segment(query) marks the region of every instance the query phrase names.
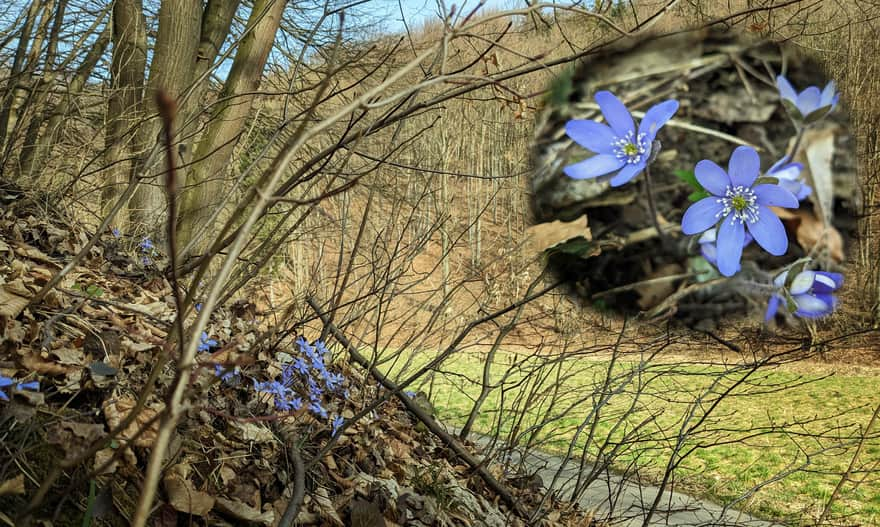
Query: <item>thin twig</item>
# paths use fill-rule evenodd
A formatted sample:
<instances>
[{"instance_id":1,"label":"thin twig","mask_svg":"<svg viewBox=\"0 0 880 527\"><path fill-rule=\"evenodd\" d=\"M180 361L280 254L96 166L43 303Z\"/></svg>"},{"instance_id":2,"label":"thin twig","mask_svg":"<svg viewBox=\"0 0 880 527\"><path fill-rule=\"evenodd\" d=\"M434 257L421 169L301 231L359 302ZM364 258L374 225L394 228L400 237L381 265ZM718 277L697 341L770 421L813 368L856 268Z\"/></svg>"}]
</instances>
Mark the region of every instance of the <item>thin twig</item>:
<instances>
[{"instance_id":1,"label":"thin twig","mask_svg":"<svg viewBox=\"0 0 880 527\"><path fill-rule=\"evenodd\" d=\"M287 437L288 449L294 469L292 489L292 496L286 507L283 515L278 524L278 527L291 527L297 516L305 495L305 467L300 453L295 441Z\"/></svg>"}]
</instances>

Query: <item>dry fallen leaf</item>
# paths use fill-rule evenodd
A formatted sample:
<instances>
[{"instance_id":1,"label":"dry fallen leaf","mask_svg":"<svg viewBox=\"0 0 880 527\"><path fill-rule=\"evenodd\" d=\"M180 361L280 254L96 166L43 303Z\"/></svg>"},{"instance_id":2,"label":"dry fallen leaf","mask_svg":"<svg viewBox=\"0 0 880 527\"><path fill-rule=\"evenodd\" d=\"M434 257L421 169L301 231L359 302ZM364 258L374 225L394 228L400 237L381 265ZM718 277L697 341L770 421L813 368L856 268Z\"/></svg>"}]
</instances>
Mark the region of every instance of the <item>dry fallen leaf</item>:
<instances>
[{"instance_id":1,"label":"dry fallen leaf","mask_svg":"<svg viewBox=\"0 0 880 527\"><path fill-rule=\"evenodd\" d=\"M103 403L103 411L108 424L112 428L116 428L135 406L135 399L127 396L123 396L115 399L107 400ZM120 434L119 439L130 440L142 426L155 417L165 406L161 403L155 403L142 409L133 422ZM159 420L155 419L150 427L146 430L133 442L136 447L151 447L156 438L158 432Z\"/></svg>"},{"instance_id":2,"label":"dry fallen leaf","mask_svg":"<svg viewBox=\"0 0 880 527\"><path fill-rule=\"evenodd\" d=\"M0 496L11 495L21 495L25 494L24 477L23 473L18 475L1 483L0 484Z\"/></svg>"},{"instance_id":3,"label":"dry fallen leaf","mask_svg":"<svg viewBox=\"0 0 880 527\"><path fill-rule=\"evenodd\" d=\"M168 470L163 480L164 486L170 503L177 511L198 516L204 516L214 507L215 498L206 493L196 490L192 484L187 478L190 470L189 464L177 464Z\"/></svg>"},{"instance_id":4,"label":"dry fallen leaf","mask_svg":"<svg viewBox=\"0 0 880 527\"><path fill-rule=\"evenodd\" d=\"M224 514L245 522L267 525L272 525L275 521L275 513L272 509L262 512L240 501L217 497L215 500L215 506L218 511Z\"/></svg>"},{"instance_id":5,"label":"dry fallen leaf","mask_svg":"<svg viewBox=\"0 0 880 527\"><path fill-rule=\"evenodd\" d=\"M835 150L835 137L839 130L837 125L820 128L812 128L805 131L802 140L802 147L797 158L804 166L801 177L813 188L813 192L809 198L816 206L818 215L825 225L829 225L833 217L833 203L834 195L833 186L832 163Z\"/></svg>"},{"instance_id":6,"label":"dry fallen leaf","mask_svg":"<svg viewBox=\"0 0 880 527\"><path fill-rule=\"evenodd\" d=\"M105 435L105 426L93 423L83 423L66 421L56 423L48 427L46 431L48 443L56 445L63 449L66 459L72 459L77 457L92 445L96 441Z\"/></svg>"},{"instance_id":7,"label":"dry fallen leaf","mask_svg":"<svg viewBox=\"0 0 880 527\"><path fill-rule=\"evenodd\" d=\"M647 310L658 305L675 291L675 285L677 280L665 280L663 281L653 282L640 285L634 288L640 297L637 303L642 310ZM646 276L646 280L655 279L681 274L684 270L679 264L671 263L661 266Z\"/></svg>"},{"instance_id":8,"label":"dry fallen leaf","mask_svg":"<svg viewBox=\"0 0 880 527\"><path fill-rule=\"evenodd\" d=\"M27 305L29 300L23 296L19 295L17 291L14 292L5 287L0 287L0 316L5 316L11 318L16 318Z\"/></svg>"},{"instance_id":9,"label":"dry fallen leaf","mask_svg":"<svg viewBox=\"0 0 880 527\"><path fill-rule=\"evenodd\" d=\"M773 210L788 227L794 230L798 244L806 251L820 253L825 250L833 260L839 263L845 260L843 238L835 227L830 225L826 227L820 219L811 211L803 209L792 210L775 207L771 207Z\"/></svg>"},{"instance_id":10,"label":"dry fallen leaf","mask_svg":"<svg viewBox=\"0 0 880 527\"><path fill-rule=\"evenodd\" d=\"M559 220L551 222L536 224L527 228L525 232L529 253L539 253L543 251L573 238L582 237L589 241L593 239L588 223L587 215L584 215L574 220L569 222Z\"/></svg>"}]
</instances>

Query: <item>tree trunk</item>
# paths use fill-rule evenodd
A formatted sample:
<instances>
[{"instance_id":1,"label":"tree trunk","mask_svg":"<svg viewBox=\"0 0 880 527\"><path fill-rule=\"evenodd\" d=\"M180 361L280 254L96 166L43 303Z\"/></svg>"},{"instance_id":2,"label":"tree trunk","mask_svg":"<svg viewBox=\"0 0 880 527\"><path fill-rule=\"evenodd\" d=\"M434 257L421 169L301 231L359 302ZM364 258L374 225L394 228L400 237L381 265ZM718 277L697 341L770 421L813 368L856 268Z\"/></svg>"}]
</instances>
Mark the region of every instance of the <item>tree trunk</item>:
<instances>
[{"instance_id":1,"label":"tree trunk","mask_svg":"<svg viewBox=\"0 0 880 527\"><path fill-rule=\"evenodd\" d=\"M135 140L139 161L133 169L132 177L139 177L144 180L132 199L129 210L134 223L145 228L147 233L159 241L164 241L162 225L165 201L162 183L158 176L165 171L164 164L152 160L163 160L165 156L150 156L151 152L156 146L161 124L155 116L157 112L155 97L160 90L175 100L192 82L200 38L202 9L202 0L167 0L162 2L158 13L159 27L151 62L148 84L143 96L144 115L149 119L139 125Z\"/></svg>"},{"instance_id":2,"label":"tree trunk","mask_svg":"<svg viewBox=\"0 0 880 527\"><path fill-rule=\"evenodd\" d=\"M106 145L104 156L107 173L102 191L102 205L106 210L112 203L118 194L120 187L131 172L132 163L131 134L135 124L141 118L141 106L147 61L146 22L143 13L142 0L115 0L112 17L113 37L113 54L111 64L111 91L108 101L108 105L105 141ZM117 226L125 229L126 219L120 215Z\"/></svg>"},{"instance_id":3,"label":"tree trunk","mask_svg":"<svg viewBox=\"0 0 880 527\"><path fill-rule=\"evenodd\" d=\"M6 90L8 95L0 104L3 108L0 112L0 151L6 151L12 140L12 133L17 120L18 109L23 105L27 97L28 89L26 82L26 77L23 73L27 64L27 56L33 30L42 2L34 0L30 5L18 39L17 47L9 77L10 87ZM47 18L44 10L43 19Z\"/></svg>"},{"instance_id":4,"label":"tree trunk","mask_svg":"<svg viewBox=\"0 0 880 527\"><path fill-rule=\"evenodd\" d=\"M254 99L254 94L260 85L262 73L279 27L285 4L284 0L256 0L247 23L247 33L236 52L232 67L208 125L195 150L196 164L189 173L188 190L185 195L181 209L180 233L179 238L182 247L194 240L201 228L210 233L212 213L222 204L225 167L229 164L238 137L243 130Z\"/></svg>"}]
</instances>

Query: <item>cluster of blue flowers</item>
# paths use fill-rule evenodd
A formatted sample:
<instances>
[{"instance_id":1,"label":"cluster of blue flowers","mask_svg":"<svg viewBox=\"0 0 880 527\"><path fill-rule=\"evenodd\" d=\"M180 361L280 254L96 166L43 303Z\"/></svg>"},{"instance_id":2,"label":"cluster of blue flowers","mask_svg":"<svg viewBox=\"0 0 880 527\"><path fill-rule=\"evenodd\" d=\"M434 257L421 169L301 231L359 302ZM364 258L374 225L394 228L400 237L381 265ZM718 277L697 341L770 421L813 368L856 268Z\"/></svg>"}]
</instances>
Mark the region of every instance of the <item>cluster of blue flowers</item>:
<instances>
[{"instance_id":1,"label":"cluster of blue flowers","mask_svg":"<svg viewBox=\"0 0 880 527\"><path fill-rule=\"evenodd\" d=\"M155 253L155 247L153 243L149 237L144 237L138 245L141 253L141 263L145 266L149 266L152 262L151 256L152 258Z\"/></svg>"},{"instance_id":2,"label":"cluster of blue flowers","mask_svg":"<svg viewBox=\"0 0 880 527\"><path fill-rule=\"evenodd\" d=\"M9 395L4 391L11 388L14 391L21 391L26 390L35 391L39 391L39 381L18 382L11 378L1 375L0 376L0 400L9 401Z\"/></svg>"},{"instance_id":3,"label":"cluster of blue flowers","mask_svg":"<svg viewBox=\"0 0 880 527\"><path fill-rule=\"evenodd\" d=\"M695 201L684 213L681 224L682 232L687 235L702 234L698 240L703 257L728 278L740 272L743 249L753 241L770 254L780 256L788 251L788 238L783 224L770 207L797 208L813 191L801 178L803 167L786 156L779 160L761 177L760 159L756 149L741 145L733 151L725 169L709 159L699 161L694 168L694 176L707 197ZM609 178L611 186L623 185L640 173L654 160L659 143L655 141L658 131L677 111L679 104L673 100L664 101L649 109L636 130L632 116L621 101L608 91L596 92L595 99L607 125L591 120L571 120L566 125L566 134L578 144L595 153L593 157L563 168L565 174L576 179L595 178L617 172ZM815 271L802 271L789 281L787 269L775 278L767 314L769 319L782 304L794 315L813 318L829 314L837 304L831 292L842 286L842 275ZM798 94L786 78L781 75L776 78L780 97L800 136L806 128L829 114L837 105L839 96L832 81L822 91L813 85Z\"/></svg>"},{"instance_id":4,"label":"cluster of blue flowers","mask_svg":"<svg viewBox=\"0 0 880 527\"><path fill-rule=\"evenodd\" d=\"M331 394L336 393L347 399L349 390L342 388L346 378L341 374L330 371L326 368L325 360L329 352L324 343L318 340L311 344L301 335L295 343L299 352L298 356L283 369L280 380L265 381L263 382L253 381L254 388L257 392L272 394L274 398L274 406L281 411L292 411L299 410L305 405L310 412L322 419L331 421L332 433L335 435L344 421L341 416L334 415L331 419L325 406L325 398ZM303 391L307 400L303 400Z\"/></svg>"},{"instance_id":5,"label":"cluster of blue flowers","mask_svg":"<svg viewBox=\"0 0 880 527\"><path fill-rule=\"evenodd\" d=\"M348 400L349 392L344 386L345 377L328 369L325 362L330 352L323 342L318 340L311 344L301 335L295 342L298 352L297 356L285 366L279 379L264 381L252 380L253 387L256 392L272 395L274 407L279 411L292 412L305 408L321 420L330 420L331 428L334 436L345 421L340 415L330 416L327 407L327 399L336 395ZM214 375L229 385L237 382L240 372L237 367L229 368L219 364L214 364ZM204 331L201 336L198 351L207 352L218 346L217 341L210 338Z\"/></svg>"}]
</instances>

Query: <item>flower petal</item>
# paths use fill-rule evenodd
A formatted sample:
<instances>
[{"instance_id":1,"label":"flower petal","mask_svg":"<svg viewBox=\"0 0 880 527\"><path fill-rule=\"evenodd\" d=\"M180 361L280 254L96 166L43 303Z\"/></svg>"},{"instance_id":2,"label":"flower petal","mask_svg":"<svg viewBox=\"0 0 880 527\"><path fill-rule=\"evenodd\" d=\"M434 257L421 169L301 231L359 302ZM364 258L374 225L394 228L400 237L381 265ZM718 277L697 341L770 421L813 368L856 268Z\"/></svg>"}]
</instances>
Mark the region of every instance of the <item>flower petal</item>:
<instances>
[{"instance_id":1,"label":"flower petal","mask_svg":"<svg viewBox=\"0 0 880 527\"><path fill-rule=\"evenodd\" d=\"M774 294L770 297L765 315L765 321L768 321L777 313L780 301L780 297Z\"/></svg>"},{"instance_id":2,"label":"flower petal","mask_svg":"<svg viewBox=\"0 0 880 527\"><path fill-rule=\"evenodd\" d=\"M798 295L807 293L812 288L815 277L815 272L807 270L809 271L803 271L794 277L789 287L789 292L793 295Z\"/></svg>"},{"instance_id":3,"label":"flower petal","mask_svg":"<svg viewBox=\"0 0 880 527\"><path fill-rule=\"evenodd\" d=\"M822 91L820 97L820 106L827 106L832 105L834 98L836 90L835 82L833 80L828 82L828 83Z\"/></svg>"},{"instance_id":4,"label":"flower petal","mask_svg":"<svg viewBox=\"0 0 880 527\"><path fill-rule=\"evenodd\" d=\"M813 290L818 294L827 294L841 287L843 283L843 275L839 273L833 273L829 272L817 271L815 274L815 281L813 285Z\"/></svg>"},{"instance_id":5,"label":"flower petal","mask_svg":"<svg viewBox=\"0 0 880 527\"><path fill-rule=\"evenodd\" d=\"M599 106L602 113L607 121L618 137L624 136L629 132L635 130L634 122L630 113L621 101L609 91L601 91L596 93L594 97Z\"/></svg>"},{"instance_id":6,"label":"flower petal","mask_svg":"<svg viewBox=\"0 0 880 527\"><path fill-rule=\"evenodd\" d=\"M758 204L769 206L776 206L788 208L798 208L799 204L797 197L788 190L776 184L761 184L753 187L753 191L755 192Z\"/></svg>"},{"instance_id":7,"label":"flower petal","mask_svg":"<svg viewBox=\"0 0 880 527\"><path fill-rule=\"evenodd\" d=\"M605 154L609 154L613 153L613 144L616 139L613 131L609 126L590 120L571 120L566 123L565 129L568 136L581 146L597 153Z\"/></svg>"},{"instance_id":8,"label":"flower petal","mask_svg":"<svg viewBox=\"0 0 880 527\"><path fill-rule=\"evenodd\" d=\"M757 205L758 209L757 220L752 223L747 223L750 232L757 243L772 255L779 256L786 253L788 246L788 239L783 224L779 219L770 209L763 205Z\"/></svg>"},{"instance_id":9,"label":"flower petal","mask_svg":"<svg viewBox=\"0 0 880 527\"><path fill-rule=\"evenodd\" d=\"M610 181L610 186L615 187L620 186L626 183L632 179L645 168L645 162L640 163L626 164Z\"/></svg>"},{"instance_id":10,"label":"flower petal","mask_svg":"<svg viewBox=\"0 0 880 527\"><path fill-rule=\"evenodd\" d=\"M694 171L696 178L701 185L712 194L718 196L724 196L728 187L731 183L729 176L721 167L711 160L701 160L696 165Z\"/></svg>"},{"instance_id":11,"label":"flower petal","mask_svg":"<svg viewBox=\"0 0 880 527\"><path fill-rule=\"evenodd\" d=\"M723 220L719 229L717 247L717 260L719 272L725 276L731 276L740 270L740 261L742 253L745 230L741 222L734 220L731 214Z\"/></svg>"},{"instance_id":12,"label":"flower petal","mask_svg":"<svg viewBox=\"0 0 880 527\"><path fill-rule=\"evenodd\" d=\"M732 184L736 186L750 187L757 178L760 171L760 159L757 152L754 148L747 146L739 146L733 152L728 164L728 174Z\"/></svg>"},{"instance_id":13,"label":"flower petal","mask_svg":"<svg viewBox=\"0 0 880 527\"><path fill-rule=\"evenodd\" d=\"M682 232L687 235L700 233L715 225L719 219L719 215L723 209L723 205L720 203L718 198L713 196L702 199L692 204L685 212L682 218Z\"/></svg>"},{"instance_id":14,"label":"flower petal","mask_svg":"<svg viewBox=\"0 0 880 527\"><path fill-rule=\"evenodd\" d=\"M607 174L620 168L625 163L612 154L599 154L578 163L564 167L563 172L570 177L576 179L584 179L593 178Z\"/></svg>"},{"instance_id":15,"label":"flower petal","mask_svg":"<svg viewBox=\"0 0 880 527\"><path fill-rule=\"evenodd\" d=\"M827 302L822 299L812 295L806 294L801 295L793 295L793 298L798 308L796 312L797 315L811 318L823 316L830 313L832 309L832 304Z\"/></svg>"},{"instance_id":16,"label":"flower petal","mask_svg":"<svg viewBox=\"0 0 880 527\"><path fill-rule=\"evenodd\" d=\"M779 90L780 94L782 98L790 100L794 103L797 99L797 94L796 92L790 83L782 74L777 77L777 86Z\"/></svg>"},{"instance_id":17,"label":"flower petal","mask_svg":"<svg viewBox=\"0 0 880 527\"><path fill-rule=\"evenodd\" d=\"M802 115L806 116L810 113L819 108L821 97L821 93L817 86L810 86L798 95L796 104Z\"/></svg>"},{"instance_id":18,"label":"flower petal","mask_svg":"<svg viewBox=\"0 0 880 527\"><path fill-rule=\"evenodd\" d=\"M678 101L672 100L668 100L651 107L645 114L639 126L638 134L645 133L649 142L654 139L658 131L675 113L679 107Z\"/></svg>"}]
</instances>

